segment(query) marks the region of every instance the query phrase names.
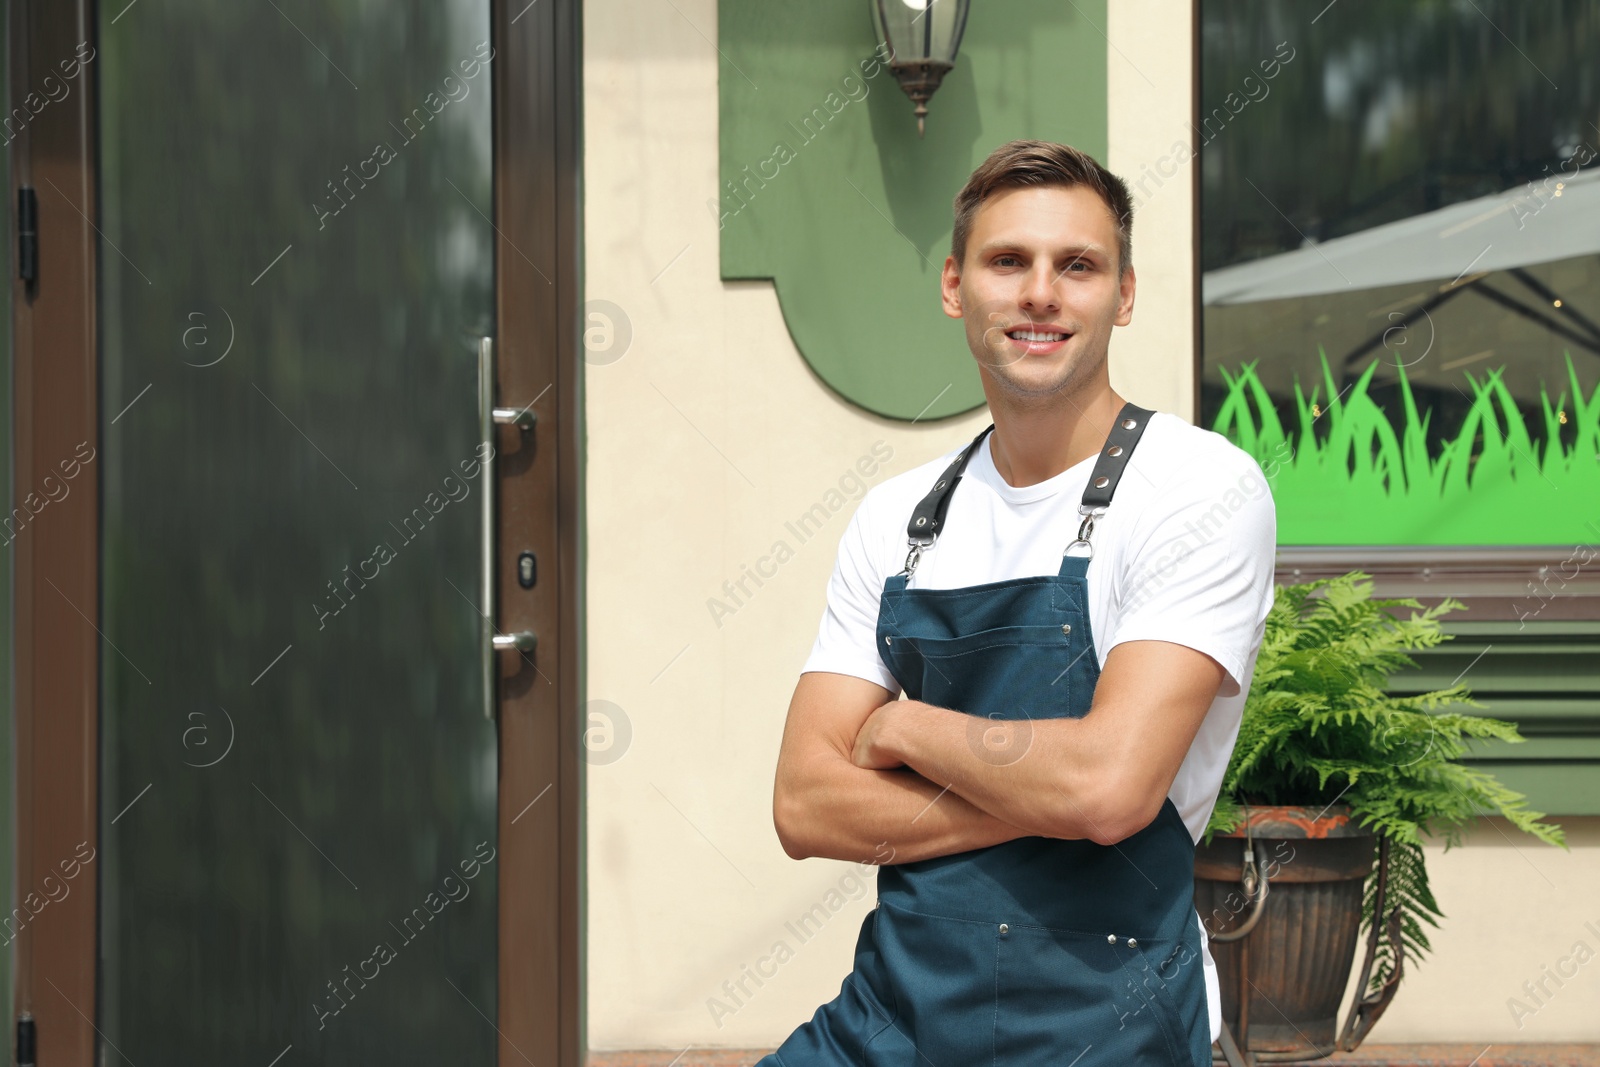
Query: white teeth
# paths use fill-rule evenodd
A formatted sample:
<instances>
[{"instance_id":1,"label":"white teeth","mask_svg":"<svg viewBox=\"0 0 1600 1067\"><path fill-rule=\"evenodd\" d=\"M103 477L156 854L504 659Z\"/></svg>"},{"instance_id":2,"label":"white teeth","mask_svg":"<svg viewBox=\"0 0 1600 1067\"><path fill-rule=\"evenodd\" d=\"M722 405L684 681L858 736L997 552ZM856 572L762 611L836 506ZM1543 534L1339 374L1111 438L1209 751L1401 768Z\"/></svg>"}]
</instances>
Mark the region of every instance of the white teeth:
<instances>
[{"instance_id":1,"label":"white teeth","mask_svg":"<svg viewBox=\"0 0 1600 1067\"><path fill-rule=\"evenodd\" d=\"M1051 342L1064 340L1068 335L1059 333L1042 333L1018 330L1009 332L1008 336L1016 339L1034 342Z\"/></svg>"}]
</instances>

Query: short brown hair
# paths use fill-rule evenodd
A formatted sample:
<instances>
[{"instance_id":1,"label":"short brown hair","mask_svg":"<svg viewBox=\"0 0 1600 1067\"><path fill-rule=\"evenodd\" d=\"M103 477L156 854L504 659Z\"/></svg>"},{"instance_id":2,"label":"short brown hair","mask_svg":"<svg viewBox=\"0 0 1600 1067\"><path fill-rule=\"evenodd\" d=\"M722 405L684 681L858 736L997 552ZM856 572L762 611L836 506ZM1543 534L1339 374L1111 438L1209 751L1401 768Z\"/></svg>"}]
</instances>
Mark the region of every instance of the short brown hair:
<instances>
[{"instance_id":1,"label":"short brown hair","mask_svg":"<svg viewBox=\"0 0 1600 1067\"><path fill-rule=\"evenodd\" d=\"M968 237L980 204L1001 190L1030 186L1086 186L1099 195L1117 221L1119 276L1131 268L1131 233L1133 210L1130 193L1125 182L1083 151L1064 144L1035 140L1013 140L998 147L972 174L955 198L952 254L958 265L963 265Z\"/></svg>"}]
</instances>

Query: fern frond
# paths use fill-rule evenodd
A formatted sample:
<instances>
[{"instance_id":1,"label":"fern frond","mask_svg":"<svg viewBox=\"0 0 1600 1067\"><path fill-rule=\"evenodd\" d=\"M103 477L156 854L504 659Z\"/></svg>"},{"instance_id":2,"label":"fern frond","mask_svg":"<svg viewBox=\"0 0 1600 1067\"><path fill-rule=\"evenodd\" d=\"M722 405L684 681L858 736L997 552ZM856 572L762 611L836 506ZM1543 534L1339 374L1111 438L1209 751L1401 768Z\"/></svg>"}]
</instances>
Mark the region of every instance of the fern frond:
<instances>
[{"instance_id":1,"label":"fern frond","mask_svg":"<svg viewBox=\"0 0 1600 1067\"><path fill-rule=\"evenodd\" d=\"M1242 804L1348 805L1354 821L1391 842L1385 913L1400 909L1399 941L1410 961L1420 960L1431 948L1424 927L1437 928L1443 916L1429 886L1423 841L1442 841L1446 849L1459 844L1462 830L1476 816L1497 815L1538 840L1565 848L1562 830L1487 772L1455 762L1468 751L1470 739L1523 740L1514 724L1464 710L1483 707L1462 684L1419 694L1389 694L1389 676L1418 666L1410 654L1450 640L1438 619L1466 605L1450 597L1429 608L1412 598L1373 598L1371 576L1356 570L1341 576L1276 587L1236 742L1205 836L1231 831L1242 822ZM1385 920L1379 919L1382 935L1372 977L1375 989L1392 973L1396 946L1388 943ZM1364 886L1363 931L1372 929L1376 871Z\"/></svg>"}]
</instances>

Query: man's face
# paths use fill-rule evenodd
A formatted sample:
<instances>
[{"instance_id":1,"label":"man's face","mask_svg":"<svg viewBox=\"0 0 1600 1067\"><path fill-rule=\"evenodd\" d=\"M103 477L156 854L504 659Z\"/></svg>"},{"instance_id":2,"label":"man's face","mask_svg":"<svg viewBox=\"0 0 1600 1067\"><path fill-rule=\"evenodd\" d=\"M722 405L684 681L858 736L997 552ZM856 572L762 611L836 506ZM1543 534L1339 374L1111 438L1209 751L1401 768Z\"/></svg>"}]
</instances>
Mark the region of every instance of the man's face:
<instances>
[{"instance_id":1,"label":"man's face","mask_svg":"<svg viewBox=\"0 0 1600 1067\"><path fill-rule=\"evenodd\" d=\"M942 302L948 316L964 319L967 341L987 382L1018 399L1076 392L1104 367L1112 326L1131 322L1135 280L1132 269L1119 278L1116 227L1110 208L1088 187L1031 186L1005 190L984 201L975 214L963 265L947 257L942 278Z\"/></svg>"}]
</instances>

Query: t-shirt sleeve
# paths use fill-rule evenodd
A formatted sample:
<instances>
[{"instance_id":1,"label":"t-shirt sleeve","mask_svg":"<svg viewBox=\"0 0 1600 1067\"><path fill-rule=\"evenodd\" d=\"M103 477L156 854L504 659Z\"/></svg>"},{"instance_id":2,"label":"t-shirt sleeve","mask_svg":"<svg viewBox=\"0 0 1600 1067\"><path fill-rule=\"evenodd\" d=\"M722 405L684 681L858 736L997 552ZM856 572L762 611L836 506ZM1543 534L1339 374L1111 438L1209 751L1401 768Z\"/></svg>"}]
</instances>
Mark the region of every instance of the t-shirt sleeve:
<instances>
[{"instance_id":1,"label":"t-shirt sleeve","mask_svg":"<svg viewBox=\"0 0 1600 1067\"><path fill-rule=\"evenodd\" d=\"M1161 640L1189 646L1213 658L1228 671L1218 695L1235 696L1246 685L1273 600L1276 538L1275 506L1260 466L1244 452L1233 447L1221 456L1207 456L1191 464L1165 485L1129 540L1132 554L1123 570L1112 636L1105 650L1129 640Z\"/></svg>"},{"instance_id":2,"label":"t-shirt sleeve","mask_svg":"<svg viewBox=\"0 0 1600 1067\"><path fill-rule=\"evenodd\" d=\"M881 658L876 647L876 629L884 577L877 562L880 546L870 515L871 497L870 492L857 508L840 541L836 560L828 585L826 606L815 642L801 672L820 671L856 676L879 684L897 696L901 686Z\"/></svg>"}]
</instances>

